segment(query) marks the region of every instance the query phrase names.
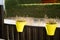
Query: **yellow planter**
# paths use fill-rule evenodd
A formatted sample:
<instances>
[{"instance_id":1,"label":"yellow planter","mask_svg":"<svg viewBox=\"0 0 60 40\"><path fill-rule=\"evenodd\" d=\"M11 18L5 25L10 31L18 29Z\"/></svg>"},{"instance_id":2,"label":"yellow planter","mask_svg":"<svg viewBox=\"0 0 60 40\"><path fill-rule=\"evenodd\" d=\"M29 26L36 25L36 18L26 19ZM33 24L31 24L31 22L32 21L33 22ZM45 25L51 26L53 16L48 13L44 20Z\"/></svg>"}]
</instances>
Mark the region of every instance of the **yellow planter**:
<instances>
[{"instance_id":1,"label":"yellow planter","mask_svg":"<svg viewBox=\"0 0 60 40\"><path fill-rule=\"evenodd\" d=\"M47 35L52 36L54 36L57 25L55 22L55 24L51 24L47 23L45 28L46 28Z\"/></svg>"},{"instance_id":2,"label":"yellow planter","mask_svg":"<svg viewBox=\"0 0 60 40\"><path fill-rule=\"evenodd\" d=\"M16 24L17 32L23 32L24 26L26 23L26 21L16 21Z\"/></svg>"}]
</instances>

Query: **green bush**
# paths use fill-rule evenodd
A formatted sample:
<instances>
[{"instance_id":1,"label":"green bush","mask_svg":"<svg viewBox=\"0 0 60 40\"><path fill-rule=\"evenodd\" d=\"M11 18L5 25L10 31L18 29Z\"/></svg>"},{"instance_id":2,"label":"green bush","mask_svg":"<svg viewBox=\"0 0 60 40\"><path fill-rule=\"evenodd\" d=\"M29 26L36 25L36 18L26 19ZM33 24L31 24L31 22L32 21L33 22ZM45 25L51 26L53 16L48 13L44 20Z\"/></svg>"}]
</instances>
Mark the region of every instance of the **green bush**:
<instances>
[{"instance_id":1,"label":"green bush","mask_svg":"<svg viewBox=\"0 0 60 40\"><path fill-rule=\"evenodd\" d=\"M25 3L24 1L21 0L18 0L18 2L15 1L13 0L6 0L6 3L5 4L6 4L7 17L15 17L17 14L18 16L27 16L28 15L29 17L38 17L39 18L39 17L44 17L45 14L47 14L48 15L48 17L52 17L52 18L55 18L57 16L57 17L60 17L60 5L44 5L44 6L43 5L38 5L37 7L36 5L32 5L32 6L22 6L20 5L21 3ZM28 3L28 0L26 0L27 2L26 3ZM30 1L32 3L33 1L32 0ZM38 1L36 0L36 1ZM21 1L22 1L22 2ZM32 2L31 1L32 1ZM19 4L19 5L18 5Z\"/></svg>"}]
</instances>

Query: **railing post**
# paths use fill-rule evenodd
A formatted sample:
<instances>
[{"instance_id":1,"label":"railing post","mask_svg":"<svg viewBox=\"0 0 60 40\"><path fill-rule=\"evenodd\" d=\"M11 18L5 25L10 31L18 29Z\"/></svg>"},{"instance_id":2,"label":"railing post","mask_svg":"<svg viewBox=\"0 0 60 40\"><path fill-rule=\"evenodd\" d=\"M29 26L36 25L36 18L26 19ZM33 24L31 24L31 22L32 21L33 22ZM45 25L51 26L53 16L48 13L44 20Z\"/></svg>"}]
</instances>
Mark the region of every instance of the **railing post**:
<instances>
[{"instance_id":1,"label":"railing post","mask_svg":"<svg viewBox=\"0 0 60 40\"><path fill-rule=\"evenodd\" d=\"M4 14L3 16L4 10L3 9L3 5L0 5L0 38L3 38L2 34L3 36L3 22L4 22L3 18Z\"/></svg>"}]
</instances>

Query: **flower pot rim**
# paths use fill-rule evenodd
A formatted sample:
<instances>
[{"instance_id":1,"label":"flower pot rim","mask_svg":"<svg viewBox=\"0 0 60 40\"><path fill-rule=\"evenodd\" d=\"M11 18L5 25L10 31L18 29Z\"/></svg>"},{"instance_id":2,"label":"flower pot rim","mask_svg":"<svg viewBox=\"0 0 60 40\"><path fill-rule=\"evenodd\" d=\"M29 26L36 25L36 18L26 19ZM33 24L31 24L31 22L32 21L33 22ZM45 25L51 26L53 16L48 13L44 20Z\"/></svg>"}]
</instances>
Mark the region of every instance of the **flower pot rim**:
<instances>
[{"instance_id":1,"label":"flower pot rim","mask_svg":"<svg viewBox=\"0 0 60 40\"><path fill-rule=\"evenodd\" d=\"M48 24L58 24L56 23L45 23Z\"/></svg>"},{"instance_id":2,"label":"flower pot rim","mask_svg":"<svg viewBox=\"0 0 60 40\"><path fill-rule=\"evenodd\" d=\"M27 22L24 20L18 20L15 22Z\"/></svg>"}]
</instances>

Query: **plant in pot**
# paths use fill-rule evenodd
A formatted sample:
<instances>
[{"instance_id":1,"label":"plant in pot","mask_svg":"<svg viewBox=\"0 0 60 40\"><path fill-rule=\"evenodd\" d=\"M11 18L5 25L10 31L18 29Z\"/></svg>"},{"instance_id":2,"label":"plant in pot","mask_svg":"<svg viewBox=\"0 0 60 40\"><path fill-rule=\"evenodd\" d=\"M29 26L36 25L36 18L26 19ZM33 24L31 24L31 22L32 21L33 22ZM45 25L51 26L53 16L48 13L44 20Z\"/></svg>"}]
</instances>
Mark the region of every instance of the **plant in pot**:
<instances>
[{"instance_id":1,"label":"plant in pot","mask_svg":"<svg viewBox=\"0 0 60 40\"><path fill-rule=\"evenodd\" d=\"M16 26L17 32L23 32L24 27L26 24L26 20L22 18L16 16Z\"/></svg>"},{"instance_id":2,"label":"plant in pot","mask_svg":"<svg viewBox=\"0 0 60 40\"><path fill-rule=\"evenodd\" d=\"M51 19L48 19L46 23L46 28L45 26L47 34L47 35L52 36L54 36L57 25L57 23L55 19L49 18Z\"/></svg>"},{"instance_id":3,"label":"plant in pot","mask_svg":"<svg viewBox=\"0 0 60 40\"><path fill-rule=\"evenodd\" d=\"M57 25L57 23L56 19L52 18L48 18L48 17L45 13L44 19L45 17L46 26L45 27L47 34L47 35L52 36L54 36Z\"/></svg>"}]
</instances>

